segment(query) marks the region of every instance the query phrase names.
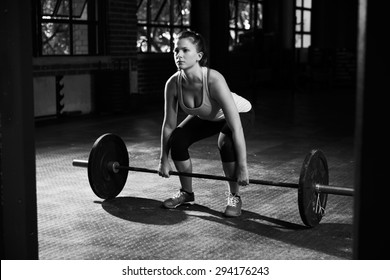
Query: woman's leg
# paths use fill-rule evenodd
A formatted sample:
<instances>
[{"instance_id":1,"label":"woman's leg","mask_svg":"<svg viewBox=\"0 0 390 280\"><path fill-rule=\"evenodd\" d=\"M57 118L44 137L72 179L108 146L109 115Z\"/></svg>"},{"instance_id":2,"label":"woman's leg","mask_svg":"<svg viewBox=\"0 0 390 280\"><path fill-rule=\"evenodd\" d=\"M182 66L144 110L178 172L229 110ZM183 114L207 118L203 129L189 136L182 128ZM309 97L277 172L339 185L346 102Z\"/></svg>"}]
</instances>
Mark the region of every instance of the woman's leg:
<instances>
[{"instance_id":1,"label":"woman's leg","mask_svg":"<svg viewBox=\"0 0 390 280\"><path fill-rule=\"evenodd\" d=\"M228 125L226 123L222 128L218 140L218 146L220 153L223 169L226 177L236 177L236 157L234 145L232 137L232 133ZM240 113L241 124L243 128L245 136L249 134L253 125L255 116L253 110L248 111L250 112L244 113ZM239 193L239 187L238 183L234 182L229 182L229 187L230 193L234 195Z\"/></svg>"},{"instance_id":2,"label":"woman's leg","mask_svg":"<svg viewBox=\"0 0 390 280\"><path fill-rule=\"evenodd\" d=\"M196 117L190 116L185 119L173 132L169 141L169 146L171 154L171 157L174 162L176 169L180 172L192 173L192 162L188 150L192 144L202 139L209 137L218 133L223 125L223 122L213 122L202 120ZM185 176L179 176L182 190L192 193L192 178Z\"/></svg>"},{"instance_id":3,"label":"woman's leg","mask_svg":"<svg viewBox=\"0 0 390 280\"><path fill-rule=\"evenodd\" d=\"M236 173L236 162L224 162L222 163L223 167L223 170L226 177L231 177L231 178L235 177ZM239 192L239 186L237 182L233 182L229 181L228 183L229 185L229 189L230 193L234 195L237 194L238 196Z\"/></svg>"},{"instance_id":4,"label":"woman's leg","mask_svg":"<svg viewBox=\"0 0 390 280\"><path fill-rule=\"evenodd\" d=\"M191 159L187 159L189 160L181 161L174 161L175 166L176 168L179 172L192 173L192 164ZM189 193L191 193L193 192L192 185L192 177L183 176L179 176L180 181L181 185L181 189Z\"/></svg>"},{"instance_id":5,"label":"woman's leg","mask_svg":"<svg viewBox=\"0 0 390 280\"><path fill-rule=\"evenodd\" d=\"M227 124L221 129L221 131L218 140L218 147L220 151L221 159L224 172L226 177L235 178L237 165L236 160L236 155L231 131ZM239 184L236 182L229 182L229 191L227 205L225 210L224 215L228 217L236 217L241 215L242 200L239 194ZM254 114L251 110L251 112L245 113L240 114L241 122L245 134L249 132L254 119Z\"/></svg>"},{"instance_id":6,"label":"woman's leg","mask_svg":"<svg viewBox=\"0 0 390 280\"><path fill-rule=\"evenodd\" d=\"M178 127L173 132L169 141L169 145L171 152L171 156L176 168L180 172L192 172L192 163L188 152L188 148L190 144L190 138L188 133L182 127ZM170 209L175 208L185 203L191 203L195 200L192 188L192 177L179 176L181 187L178 193L172 197L168 199L163 202L163 206Z\"/></svg>"},{"instance_id":7,"label":"woman's leg","mask_svg":"<svg viewBox=\"0 0 390 280\"><path fill-rule=\"evenodd\" d=\"M225 172L226 177L236 178L236 158L233 143L232 137L223 133L220 133L218 141L218 145L220 152L224 174ZM230 181L228 182L229 190L227 200L227 205L225 210L224 215L228 217L237 217L241 215L241 211L242 203L241 198L239 194L239 184L236 182Z\"/></svg>"},{"instance_id":8,"label":"woman's leg","mask_svg":"<svg viewBox=\"0 0 390 280\"><path fill-rule=\"evenodd\" d=\"M233 178L236 176L236 161L235 152L233 144L233 141L230 136L223 133L220 133L218 140L218 147L220 151L222 163L223 170L226 177L230 177ZM228 184L230 193L234 195L239 193L239 186L237 182L233 182L229 181Z\"/></svg>"}]
</instances>

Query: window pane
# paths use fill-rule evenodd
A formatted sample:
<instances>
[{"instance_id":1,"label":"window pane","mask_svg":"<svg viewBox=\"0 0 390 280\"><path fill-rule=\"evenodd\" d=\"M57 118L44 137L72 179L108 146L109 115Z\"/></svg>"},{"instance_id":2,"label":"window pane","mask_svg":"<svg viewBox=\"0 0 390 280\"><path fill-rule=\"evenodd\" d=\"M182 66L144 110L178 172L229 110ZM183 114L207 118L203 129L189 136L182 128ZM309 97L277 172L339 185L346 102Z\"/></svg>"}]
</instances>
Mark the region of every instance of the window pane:
<instances>
[{"instance_id":1,"label":"window pane","mask_svg":"<svg viewBox=\"0 0 390 280\"><path fill-rule=\"evenodd\" d=\"M70 55L70 38L69 25L67 24L45 23L42 23L42 55Z\"/></svg>"},{"instance_id":2,"label":"window pane","mask_svg":"<svg viewBox=\"0 0 390 280\"><path fill-rule=\"evenodd\" d=\"M237 27L241 29L250 29L250 5L248 1L239 1L238 5L238 9L239 19L238 17Z\"/></svg>"},{"instance_id":3,"label":"window pane","mask_svg":"<svg viewBox=\"0 0 390 280\"><path fill-rule=\"evenodd\" d=\"M236 26L236 9L235 2L234 0L230 0L229 7L229 27L231 28L235 28Z\"/></svg>"},{"instance_id":4,"label":"window pane","mask_svg":"<svg viewBox=\"0 0 390 280\"><path fill-rule=\"evenodd\" d=\"M233 51L236 44L236 32L234 30L230 30L229 43L229 51Z\"/></svg>"},{"instance_id":5,"label":"window pane","mask_svg":"<svg viewBox=\"0 0 390 280\"><path fill-rule=\"evenodd\" d=\"M167 0L153 0L151 7L151 23L162 24L169 24L170 21L169 16L170 12L169 9L169 5Z\"/></svg>"},{"instance_id":6,"label":"window pane","mask_svg":"<svg viewBox=\"0 0 390 280\"><path fill-rule=\"evenodd\" d=\"M85 4L87 5L85 5L82 13L80 19L83 20L88 20L88 3ZM99 19L98 14L98 12L96 8L95 11L95 20L98 20Z\"/></svg>"},{"instance_id":7,"label":"window pane","mask_svg":"<svg viewBox=\"0 0 390 280\"><path fill-rule=\"evenodd\" d=\"M229 51L233 51L238 48L241 47L245 46L245 45L248 41L247 42L248 34L249 34L248 31L243 31L245 30L236 31L232 30L230 31L229 42Z\"/></svg>"},{"instance_id":8,"label":"window pane","mask_svg":"<svg viewBox=\"0 0 390 280\"><path fill-rule=\"evenodd\" d=\"M184 0L185 4L184 2L183 12L184 10L183 19L183 24L187 26L190 26L191 22L191 12L190 14L191 8L191 0Z\"/></svg>"},{"instance_id":9,"label":"window pane","mask_svg":"<svg viewBox=\"0 0 390 280\"><path fill-rule=\"evenodd\" d=\"M86 20L88 19L87 14L87 1L85 0L73 0L72 3L72 13L73 17L80 18Z\"/></svg>"},{"instance_id":10,"label":"window pane","mask_svg":"<svg viewBox=\"0 0 390 280\"><path fill-rule=\"evenodd\" d=\"M310 32L311 20L311 13L312 12L304 10L306 11L303 11L303 31L306 32Z\"/></svg>"},{"instance_id":11,"label":"window pane","mask_svg":"<svg viewBox=\"0 0 390 280\"><path fill-rule=\"evenodd\" d=\"M146 26L140 26L139 28L138 26L137 41L137 45L138 51L145 52L149 51L148 50L147 30Z\"/></svg>"},{"instance_id":12,"label":"window pane","mask_svg":"<svg viewBox=\"0 0 390 280\"><path fill-rule=\"evenodd\" d=\"M312 1L310 0L304 0L304 5L302 5L306 8L310 8L311 10L312 5Z\"/></svg>"},{"instance_id":13,"label":"window pane","mask_svg":"<svg viewBox=\"0 0 390 280\"><path fill-rule=\"evenodd\" d=\"M301 48L302 46L302 35L300 34L296 34L295 37L295 47L297 48Z\"/></svg>"},{"instance_id":14,"label":"window pane","mask_svg":"<svg viewBox=\"0 0 390 280\"><path fill-rule=\"evenodd\" d=\"M75 25L77 24L73 25L73 54L77 55L84 54L88 54L88 26L86 25Z\"/></svg>"},{"instance_id":15,"label":"window pane","mask_svg":"<svg viewBox=\"0 0 390 280\"><path fill-rule=\"evenodd\" d=\"M41 9L42 15L53 15L54 10L57 2L56 0L41 0Z\"/></svg>"},{"instance_id":16,"label":"window pane","mask_svg":"<svg viewBox=\"0 0 390 280\"><path fill-rule=\"evenodd\" d=\"M151 28L151 43L150 41L151 47L151 51L154 52L170 52L170 35L169 28L163 28L157 27L155 28Z\"/></svg>"},{"instance_id":17,"label":"window pane","mask_svg":"<svg viewBox=\"0 0 390 280\"><path fill-rule=\"evenodd\" d=\"M69 0L57 0L59 1L51 0L41 0L41 6L42 16L45 18L60 18L69 17Z\"/></svg>"},{"instance_id":18,"label":"window pane","mask_svg":"<svg viewBox=\"0 0 390 280\"><path fill-rule=\"evenodd\" d=\"M303 36L303 43L302 47L304 48L308 48L311 44L311 36L307 34L306 34L304 35Z\"/></svg>"},{"instance_id":19,"label":"window pane","mask_svg":"<svg viewBox=\"0 0 390 280\"><path fill-rule=\"evenodd\" d=\"M298 7L302 7L302 0L296 0L296 6Z\"/></svg>"},{"instance_id":20,"label":"window pane","mask_svg":"<svg viewBox=\"0 0 390 280\"><path fill-rule=\"evenodd\" d=\"M296 20L295 31L302 31L301 25L302 23L302 14L301 10L296 10Z\"/></svg>"},{"instance_id":21,"label":"window pane","mask_svg":"<svg viewBox=\"0 0 390 280\"><path fill-rule=\"evenodd\" d=\"M146 23L147 21L147 0L139 0L140 2L139 7L137 11L137 17L138 23Z\"/></svg>"},{"instance_id":22,"label":"window pane","mask_svg":"<svg viewBox=\"0 0 390 280\"><path fill-rule=\"evenodd\" d=\"M60 16L69 17L69 1L67 0L62 0L60 3L58 10L55 15L56 16Z\"/></svg>"},{"instance_id":23,"label":"window pane","mask_svg":"<svg viewBox=\"0 0 390 280\"><path fill-rule=\"evenodd\" d=\"M257 6L257 10L258 8L257 13L258 11L257 16L257 28L261 28L262 30L263 26L263 12L262 8L263 8L262 4L258 3Z\"/></svg>"},{"instance_id":24,"label":"window pane","mask_svg":"<svg viewBox=\"0 0 390 280\"><path fill-rule=\"evenodd\" d=\"M182 25L189 26L190 24L190 17L191 1L189 0L175 0L174 2L173 15L173 20L174 24L178 25Z\"/></svg>"},{"instance_id":25,"label":"window pane","mask_svg":"<svg viewBox=\"0 0 390 280\"><path fill-rule=\"evenodd\" d=\"M177 39L179 35L182 31L186 30L187 29L179 28L174 28L173 33L173 40L177 40Z\"/></svg>"},{"instance_id":26,"label":"window pane","mask_svg":"<svg viewBox=\"0 0 390 280\"><path fill-rule=\"evenodd\" d=\"M245 32L243 31L238 31L236 34L237 38L236 39L236 45L241 45L243 43L244 39Z\"/></svg>"}]
</instances>

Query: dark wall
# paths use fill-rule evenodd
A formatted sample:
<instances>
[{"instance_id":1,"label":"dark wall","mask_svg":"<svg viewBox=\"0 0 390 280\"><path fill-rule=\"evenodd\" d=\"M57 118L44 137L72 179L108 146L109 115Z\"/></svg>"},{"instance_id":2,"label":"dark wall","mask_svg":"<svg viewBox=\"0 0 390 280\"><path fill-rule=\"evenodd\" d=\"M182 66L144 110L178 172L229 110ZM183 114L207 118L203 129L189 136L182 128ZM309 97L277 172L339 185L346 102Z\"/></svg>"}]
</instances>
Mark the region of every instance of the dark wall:
<instances>
[{"instance_id":1,"label":"dark wall","mask_svg":"<svg viewBox=\"0 0 390 280\"><path fill-rule=\"evenodd\" d=\"M0 36L2 40L0 47L0 59L1 63L0 72L0 159L1 207L1 259L16 260L25 260L38 259L38 238L37 215L36 188L35 160L34 122L32 84L32 67L31 63L32 45L24 43L32 40L30 25L30 3L25 1L5 0L0 2Z\"/></svg>"},{"instance_id":2,"label":"dark wall","mask_svg":"<svg viewBox=\"0 0 390 280\"><path fill-rule=\"evenodd\" d=\"M332 0L317 0L313 2L313 7L312 30L313 31L312 42L313 47L324 48L330 48L334 49L339 48L343 48L355 50L357 45L358 15L358 0L346 0L342 1Z\"/></svg>"},{"instance_id":3,"label":"dark wall","mask_svg":"<svg viewBox=\"0 0 390 280\"><path fill-rule=\"evenodd\" d=\"M346 88L353 89L356 87L357 59L357 49L358 15L358 0L347 0L343 1L331 0L318 0L313 2L312 33L312 45L309 50L308 62L311 70L312 77L318 77L323 76L323 80L318 83L321 88L324 84L328 88Z\"/></svg>"}]
</instances>

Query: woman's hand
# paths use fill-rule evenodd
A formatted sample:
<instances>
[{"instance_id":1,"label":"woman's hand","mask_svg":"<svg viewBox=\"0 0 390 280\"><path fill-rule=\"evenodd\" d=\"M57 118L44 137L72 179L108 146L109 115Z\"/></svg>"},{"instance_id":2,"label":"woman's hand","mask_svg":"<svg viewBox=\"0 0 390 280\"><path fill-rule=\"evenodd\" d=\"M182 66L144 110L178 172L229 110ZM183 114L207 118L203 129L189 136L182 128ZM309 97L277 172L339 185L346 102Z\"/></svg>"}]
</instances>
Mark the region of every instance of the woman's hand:
<instances>
[{"instance_id":1,"label":"woman's hand","mask_svg":"<svg viewBox=\"0 0 390 280\"><path fill-rule=\"evenodd\" d=\"M158 172L159 176L167 178L171 177L170 176L169 172L172 170L171 166L169 162L170 161L160 161L158 168Z\"/></svg>"},{"instance_id":2,"label":"woman's hand","mask_svg":"<svg viewBox=\"0 0 390 280\"><path fill-rule=\"evenodd\" d=\"M238 166L237 169L236 173L237 177L237 183L242 186L250 185L249 184L249 175L248 170L246 166Z\"/></svg>"}]
</instances>

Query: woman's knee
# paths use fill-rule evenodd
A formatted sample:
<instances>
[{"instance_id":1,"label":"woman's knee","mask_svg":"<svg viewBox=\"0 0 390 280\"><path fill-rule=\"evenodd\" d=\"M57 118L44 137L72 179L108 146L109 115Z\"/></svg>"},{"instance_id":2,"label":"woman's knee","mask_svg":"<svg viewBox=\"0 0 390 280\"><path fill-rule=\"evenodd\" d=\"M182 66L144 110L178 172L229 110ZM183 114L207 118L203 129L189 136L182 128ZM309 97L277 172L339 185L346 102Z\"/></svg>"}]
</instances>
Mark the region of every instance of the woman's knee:
<instances>
[{"instance_id":1,"label":"woman's knee","mask_svg":"<svg viewBox=\"0 0 390 280\"><path fill-rule=\"evenodd\" d=\"M234 145L232 137L228 135L221 133L218 139L218 146L222 162L232 162L236 161L236 157Z\"/></svg>"}]
</instances>

